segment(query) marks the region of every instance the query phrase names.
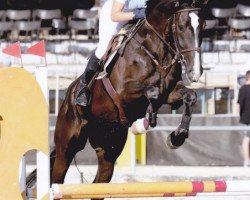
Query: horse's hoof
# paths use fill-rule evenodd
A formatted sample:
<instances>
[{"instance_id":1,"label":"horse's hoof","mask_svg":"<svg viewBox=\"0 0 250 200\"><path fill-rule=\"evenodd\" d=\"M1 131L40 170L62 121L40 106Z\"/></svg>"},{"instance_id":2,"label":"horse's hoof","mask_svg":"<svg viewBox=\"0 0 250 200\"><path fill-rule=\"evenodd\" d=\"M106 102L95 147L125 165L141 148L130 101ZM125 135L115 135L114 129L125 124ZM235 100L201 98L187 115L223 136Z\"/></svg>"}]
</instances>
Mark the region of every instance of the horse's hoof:
<instances>
[{"instance_id":1,"label":"horse's hoof","mask_svg":"<svg viewBox=\"0 0 250 200\"><path fill-rule=\"evenodd\" d=\"M178 147L174 145L173 144L171 140L171 135L168 135L166 142L167 146L171 149L177 149Z\"/></svg>"},{"instance_id":2,"label":"horse's hoof","mask_svg":"<svg viewBox=\"0 0 250 200\"><path fill-rule=\"evenodd\" d=\"M185 141L185 140L188 136L188 132L183 132L177 135L175 135L175 132L173 132L169 135L168 135L166 143L167 144L169 148L174 149L176 149L183 145L183 144Z\"/></svg>"}]
</instances>

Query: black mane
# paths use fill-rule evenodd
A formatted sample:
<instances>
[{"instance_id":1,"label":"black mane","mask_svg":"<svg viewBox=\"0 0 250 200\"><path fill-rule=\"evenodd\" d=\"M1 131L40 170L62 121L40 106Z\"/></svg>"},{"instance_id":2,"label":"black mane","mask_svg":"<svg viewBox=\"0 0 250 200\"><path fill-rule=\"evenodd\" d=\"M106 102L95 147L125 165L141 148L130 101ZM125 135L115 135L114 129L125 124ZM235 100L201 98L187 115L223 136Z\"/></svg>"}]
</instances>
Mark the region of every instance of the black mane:
<instances>
[{"instance_id":1,"label":"black mane","mask_svg":"<svg viewBox=\"0 0 250 200\"><path fill-rule=\"evenodd\" d=\"M174 12L174 10L182 9L188 7L202 7L204 0L203 1L201 0L147 0L146 5L146 13L148 14L152 12L152 10L154 10L157 5L162 3L165 6L160 6L159 8L160 10L170 14Z\"/></svg>"},{"instance_id":2,"label":"black mane","mask_svg":"<svg viewBox=\"0 0 250 200\"><path fill-rule=\"evenodd\" d=\"M150 14L156 7L156 6L160 4L164 6L159 6L159 11L163 12L168 13L168 14L173 13L173 8L175 7L176 9L176 5L177 5L179 1L177 0L147 0L146 5L146 14Z\"/></svg>"},{"instance_id":3,"label":"black mane","mask_svg":"<svg viewBox=\"0 0 250 200\"><path fill-rule=\"evenodd\" d=\"M148 0L146 3L146 7L148 11L152 11L154 8L159 2L159 0Z\"/></svg>"}]
</instances>

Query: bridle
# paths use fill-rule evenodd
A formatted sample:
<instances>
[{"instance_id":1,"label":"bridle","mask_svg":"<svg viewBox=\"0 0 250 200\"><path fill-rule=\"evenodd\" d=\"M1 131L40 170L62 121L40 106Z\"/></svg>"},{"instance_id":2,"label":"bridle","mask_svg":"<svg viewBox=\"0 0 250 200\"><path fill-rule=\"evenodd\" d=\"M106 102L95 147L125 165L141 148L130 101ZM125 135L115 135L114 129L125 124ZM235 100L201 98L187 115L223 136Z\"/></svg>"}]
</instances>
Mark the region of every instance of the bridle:
<instances>
[{"instance_id":1,"label":"bridle","mask_svg":"<svg viewBox=\"0 0 250 200\"><path fill-rule=\"evenodd\" d=\"M176 15L179 13L186 12L198 11L202 9L199 8L184 8L186 9L181 9L175 12L168 20L170 21L172 17L172 19L173 23L171 28L172 28L173 37L174 43L174 47L171 46L170 42L167 42L159 32L150 24L146 18L145 19L145 23L158 37L164 44L164 45L168 47L168 48L174 56L174 57L168 66L163 66L164 69L166 69L170 67L176 63L178 61L182 63L186 63L185 57L183 54L194 51L201 52L201 48L198 47L194 48L185 49L181 49L177 35L177 19ZM167 27L166 28L167 30Z\"/></svg>"}]
</instances>

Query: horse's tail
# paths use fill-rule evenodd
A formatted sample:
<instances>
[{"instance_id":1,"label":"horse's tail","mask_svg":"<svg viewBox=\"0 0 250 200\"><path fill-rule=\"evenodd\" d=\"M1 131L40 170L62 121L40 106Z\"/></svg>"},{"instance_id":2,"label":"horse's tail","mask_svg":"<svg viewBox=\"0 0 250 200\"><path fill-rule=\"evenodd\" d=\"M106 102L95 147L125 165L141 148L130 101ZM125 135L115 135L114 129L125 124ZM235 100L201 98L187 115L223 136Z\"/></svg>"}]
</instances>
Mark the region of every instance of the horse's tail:
<instances>
[{"instance_id":1,"label":"horse's tail","mask_svg":"<svg viewBox=\"0 0 250 200\"><path fill-rule=\"evenodd\" d=\"M50 186L52 183L52 173L55 160L56 153L56 149L55 148L53 149L52 150L50 154Z\"/></svg>"},{"instance_id":2,"label":"horse's tail","mask_svg":"<svg viewBox=\"0 0 250 200\"><path fill-rule=\"evenodd\" d=\"M32 171L26 178L26 189L29 188L31 188L35 185L37 177L37 170L36 169Z\"/></svg>"},{"instance_id":3,"label":"horse's tail","mask_svg":"<svg viewBox=\"0 0 250 200\"><path fill-rule=\"evenodd\" d=\"M26 178L26 188L31 188L36 184L37 180L37 169L34 169ZM51 182L52 178L52 172L55 159L56 150L54 149L53 149L50 154L50 185L52 181Z\"/></svg>"}]
</instances>

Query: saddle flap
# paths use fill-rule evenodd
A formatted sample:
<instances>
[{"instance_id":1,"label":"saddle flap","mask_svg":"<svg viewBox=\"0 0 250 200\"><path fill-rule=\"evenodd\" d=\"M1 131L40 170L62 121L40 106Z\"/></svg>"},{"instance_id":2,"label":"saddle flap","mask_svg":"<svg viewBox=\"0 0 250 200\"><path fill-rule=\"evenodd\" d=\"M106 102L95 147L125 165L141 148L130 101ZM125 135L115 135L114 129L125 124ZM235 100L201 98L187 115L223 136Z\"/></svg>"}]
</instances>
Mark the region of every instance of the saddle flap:
<instances>
[{"instance_id":1,"label":"saddle flap","mask_svg":"<svg viewBox=\"0 0 250 200\"><path fill-rule=\"evenodd\" d=\"M95 79L100 79L104 77L108 74L107 69L110 64L113 60L119 49L123 41L124 41L125 36L124 34L122 35L118 35L114 38L112 43L111 44L109 48L109 52L106 58L106 59L103 63L103 71L99 73L98 77Z\"/></svg>"},{"instance_id":2,"label":"saddle flap","mask_svg":"<svg viewBox=\"0 0 250 200\"><path fill-rule=\"evenodd\" d=\"M110 43L107 49L108 49L107 51L101 60L101 62L103 66L103 71L99 73L98 77L95 79L100 79L104 77L108 74L108 68L115 57L117 58L119 58L115 56L118 54L121 47L126 46L127 41L129 38L129 36L133 31L136 26L135 24L126 24L114 37Z\"/></svg>"}]
</instances>

